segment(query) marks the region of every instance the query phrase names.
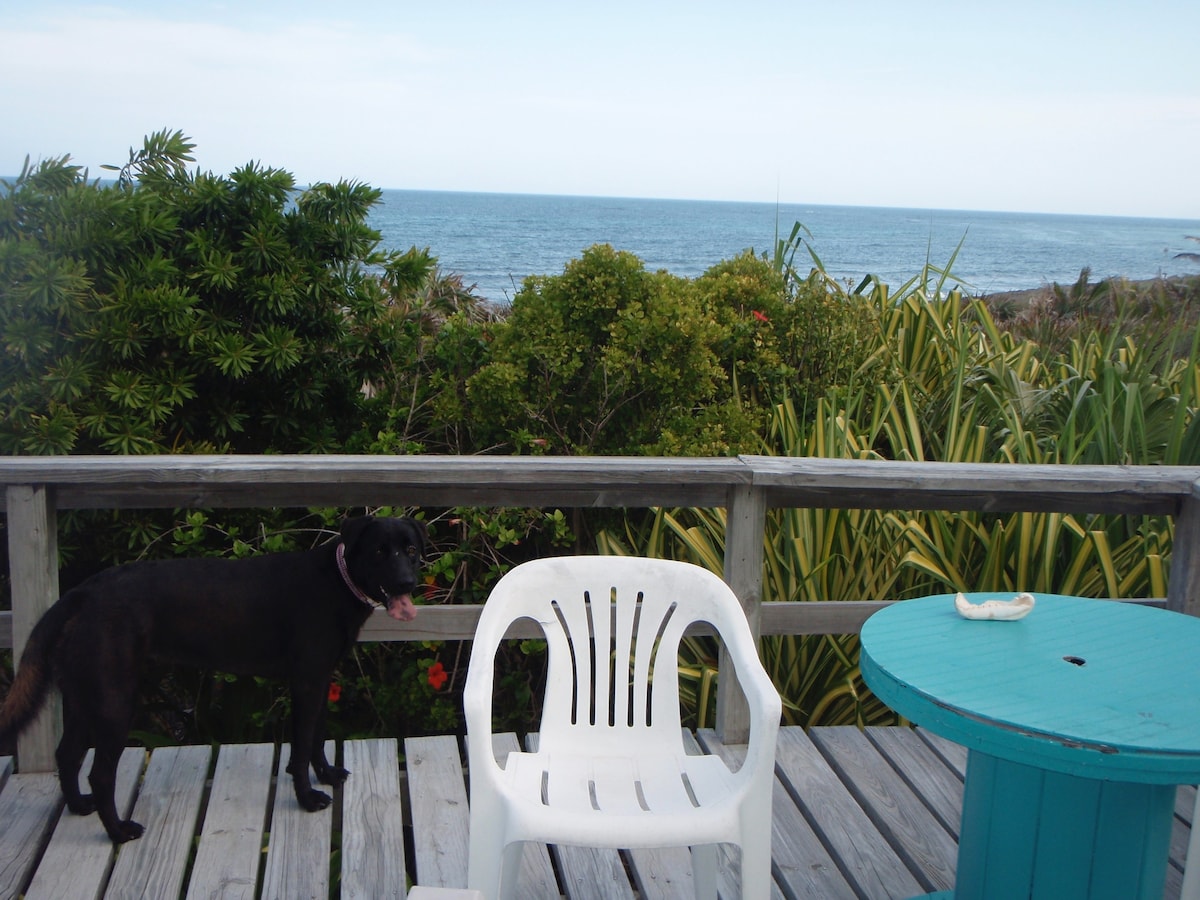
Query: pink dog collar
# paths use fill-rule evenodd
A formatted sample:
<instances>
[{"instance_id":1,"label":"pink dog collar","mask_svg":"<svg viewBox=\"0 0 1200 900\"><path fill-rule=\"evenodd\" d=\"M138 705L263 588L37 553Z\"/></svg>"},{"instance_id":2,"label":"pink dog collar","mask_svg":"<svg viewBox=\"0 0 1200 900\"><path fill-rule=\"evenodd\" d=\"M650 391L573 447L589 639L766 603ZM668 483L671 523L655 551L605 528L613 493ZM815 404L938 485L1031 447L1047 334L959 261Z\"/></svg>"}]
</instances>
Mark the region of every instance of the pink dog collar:
<instances>
[{"instance_id":1,"label":"pink dog collar","mask_svg":"<svg viewBox=\"0 0 1200 900\"><path fill-rule=\"evenodd\" d=\"M361 590L353 581L348 571L345 559L345 548L344 543L339 542L336 551L336 559L339 572L347 588L363 603L373 608L384 608L383 604L376 601Z\"/></svg>"}]
</instances>

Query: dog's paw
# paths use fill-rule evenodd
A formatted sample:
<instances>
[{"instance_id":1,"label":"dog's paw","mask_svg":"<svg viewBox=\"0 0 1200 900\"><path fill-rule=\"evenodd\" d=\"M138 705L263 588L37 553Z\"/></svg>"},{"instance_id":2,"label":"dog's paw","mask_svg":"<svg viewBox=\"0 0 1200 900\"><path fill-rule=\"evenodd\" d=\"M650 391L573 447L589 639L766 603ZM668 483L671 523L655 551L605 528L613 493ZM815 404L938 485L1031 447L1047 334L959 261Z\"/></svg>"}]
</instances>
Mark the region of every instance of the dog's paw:
<instances>
[{"instance_id":1,"label":"dog's paw","mask_svg":"<svg viewBox=\"0 0 1200 900\"><path fill-rule=\"evenodd\" d=\"M67 806L70 812L76 815L84 816L92 814L96 811L96 804L93 795L86 794L67 800Z\"/></svg>"},{"instance_id":2,"label":"dog's paw","mask_svg":"<svg viewBox=\"0 0 1200 900\"><path fill-rule=\"evenodd\" d=\"M319 781L323 784L334 786L339 786L343 784L350 773L347 769L337 766L328 766L323 770L316 773Z\"/></svg>"},{"instance_id":3,"label":"dog's paw","mask_svg":"<svg viewBox=\"0 0 1200 900\"><path fill-rule=\"evenodd\" d=\"M116 829L109 829L109 835L114 844L119 844L124 843L141 837L144 833L144 827L139 823L130 819L118 822Z\"/></svg>"},{"instance_id":4,"label":"dog's paw","mask_svg":"<svg viewBox=\"0 0 1200 900\"><path fill-rule=\"evenodd\" d=\"M297 795L298 801L305 810L311 812L322 810L330 806L332 799L328 794L320 791L312 790L303 795Z\"/></svg>"}]
</instances>

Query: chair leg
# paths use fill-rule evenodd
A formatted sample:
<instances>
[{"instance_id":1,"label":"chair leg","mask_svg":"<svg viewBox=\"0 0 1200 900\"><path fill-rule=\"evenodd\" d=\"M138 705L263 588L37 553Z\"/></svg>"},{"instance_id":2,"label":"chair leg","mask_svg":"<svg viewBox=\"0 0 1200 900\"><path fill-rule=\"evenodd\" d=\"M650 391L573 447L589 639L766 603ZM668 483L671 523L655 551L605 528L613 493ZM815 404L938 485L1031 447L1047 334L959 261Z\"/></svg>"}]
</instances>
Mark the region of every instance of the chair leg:
<instances>
[{"instance_id":1,"label":"chair leg","mask_svg":"<svg viewBox=\"0 0 1200 900\"><path fill-rule=\"evenodd\" d=\"M516 900L522 859L525 846L524 842L517 841L507 844L503 851L497 900Z\"/></svg>"},{"instance_id":2,"label":"chair leg","mask_svg":"<svg viewBox=\"0 0 1200 900\"><path fill-rule=\"evenodd\" d=\"M698 900L717 900L717 844L691 846L691 856L694 891L694 897Z\"/></svg>"},{"instance_id":3,"label":"chair leg","mask_svg":"<svg viewBox=\"0 0 1200 900\"><path fill-rule=\"evenodd\" d=\"M771 841L759 839L760 840L744 840L741 847L741 868L742 896L743 900L767 900L771 895L772 880L771 869Z\"/></svg>"},{"instance_id":4,"label":"chair leg","mask_svg":"<svg viewBox=\"0 0 1200 900\"><path fill-rule=\"evenodd\" d=\"M500 894L504 849L501 843L503 839L501 835L485 835L481 833L484 829L474 829L471 835L468 854L468 869L467 888L481 892L487 900L498 900Z\"/></svg>"}]
</instances>

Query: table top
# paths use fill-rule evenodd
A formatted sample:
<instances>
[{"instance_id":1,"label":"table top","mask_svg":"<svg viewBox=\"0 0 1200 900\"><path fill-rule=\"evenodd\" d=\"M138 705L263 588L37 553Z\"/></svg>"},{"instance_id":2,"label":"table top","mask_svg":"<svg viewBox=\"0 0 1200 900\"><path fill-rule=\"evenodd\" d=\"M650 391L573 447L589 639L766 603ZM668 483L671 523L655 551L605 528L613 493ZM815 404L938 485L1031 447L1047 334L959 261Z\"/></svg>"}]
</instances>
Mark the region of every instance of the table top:
<instances>
[{"instance_id":1,"label":"table top","mask_svg":"<svg viewBox=\"0 0 1200 900\"><path fill-rule=\"evenodd\" d=\"M877 696L900 714L952 740L995 756L1079 776L1146 783L1194 783L1200 779L1200 619L1139 604L1035 593L1036 607L1020 621L968 620L957 614L952 593L896 603L868 618L861 633L863 676ZM973 593L969 600L1010 599L1013 594Z\"/></svg>"}]
</instances>

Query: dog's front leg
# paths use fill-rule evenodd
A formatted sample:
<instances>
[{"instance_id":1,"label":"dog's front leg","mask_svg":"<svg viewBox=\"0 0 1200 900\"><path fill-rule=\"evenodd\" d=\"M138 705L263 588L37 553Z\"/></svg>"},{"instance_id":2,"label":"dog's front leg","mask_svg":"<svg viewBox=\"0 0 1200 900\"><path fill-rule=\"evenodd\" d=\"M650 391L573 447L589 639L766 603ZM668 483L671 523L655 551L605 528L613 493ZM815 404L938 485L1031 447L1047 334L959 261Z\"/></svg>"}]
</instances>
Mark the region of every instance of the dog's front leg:
<instances>
[{"instance_id":1,"label":"dog's front leg","mask_svg":"<svg viewBox=\"0 0 1200 900\"><path fill-rule=\"evenodd\" d=\"M292 687L292 698L293 702L291 756L286 770L292 775L297 799L301 806L308 811L316 811L328 807L333 800L329 795L313 788L309 776L309 768L317 758L314 751L314 740L318 721L326 696L322 687L306 682L294 681ZM319 751L319 760L328 769L322 745Z\"/></svg>"},{"instance_id":2,"label":"dog's front leg","mask_svg":"<svg viewBox=\"0 0 1200 900\"><path fill-rule=\"evenodd\" d=\"M326 720L326 704L321 704L318 710L313 732L311 757L313 769L318 781L323 784L334 786L339 786L344 783L350 773L347 769L332 764L328 761L325 750Z\"/></svg>"}]
</instances>

